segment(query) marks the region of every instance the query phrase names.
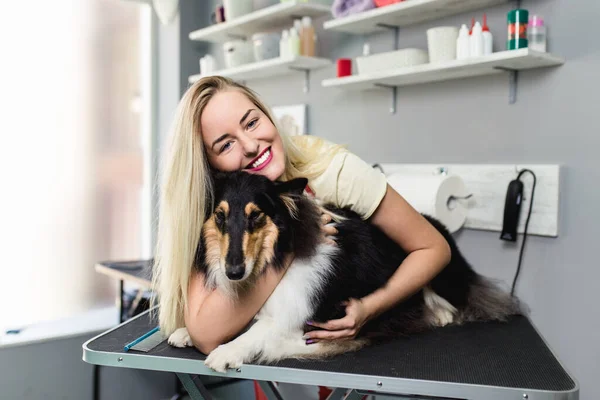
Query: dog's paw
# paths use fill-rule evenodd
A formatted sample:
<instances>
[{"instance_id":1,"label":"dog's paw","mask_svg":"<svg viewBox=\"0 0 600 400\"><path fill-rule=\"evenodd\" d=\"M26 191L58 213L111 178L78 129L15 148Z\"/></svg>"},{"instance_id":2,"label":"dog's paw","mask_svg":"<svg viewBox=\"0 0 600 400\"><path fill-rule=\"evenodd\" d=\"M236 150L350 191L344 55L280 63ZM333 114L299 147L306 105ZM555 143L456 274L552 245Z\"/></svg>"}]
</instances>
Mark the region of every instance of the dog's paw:
<instances>
[{"instance_id":1,"label":"dog's paw","mask_svg":"<svg viewBox=\"0 0 600 400\"><path fill-rule=\"evenodd\" d=\"M205 365L214 370L220 372L225 373L228 368L240 368L244 361L244 352L238 347L230 343L228 344L221 345L212 351L204 361Z\"/></svg>"},{"instance_id":2,"label":"dog's paw","mask_svg":"<svg viewBox=\"0 0 600 400\"><path fill-rule=\"evenodd\" d=\"M193 345L192 341L186 328L180 328L175 331L169 336L168 341L169 345L176 347L182 348L187 347L192 347Z\"/></svg>"},{"instance_id":3,"label":"dog's paw","mask_svg":"<svg viewBox=\"0 0 600 400\"><path fill-rule=\"evenodd\" d=\"M453 323L454 321L454 315L450 310L439 308L434 311L435 324L440 327L442 327Z\"/></svg>"}]
</instances>

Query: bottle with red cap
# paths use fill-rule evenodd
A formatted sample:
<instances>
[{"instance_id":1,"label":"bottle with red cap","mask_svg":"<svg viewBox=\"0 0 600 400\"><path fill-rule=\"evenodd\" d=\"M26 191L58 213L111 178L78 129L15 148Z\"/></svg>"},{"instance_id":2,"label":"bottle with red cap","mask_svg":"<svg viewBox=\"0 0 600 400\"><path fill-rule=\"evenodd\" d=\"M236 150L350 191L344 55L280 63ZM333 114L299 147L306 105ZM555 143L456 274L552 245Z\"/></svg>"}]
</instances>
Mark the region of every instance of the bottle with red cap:
<instances>
[{"instance_id":1,"label":"bottle with red cap","mask_svg":"<svg viewBox=\"0 0 600 400\"><path fill-rule=\"evenodd\" d=\"M487 17L485 13L484 12L483 19L482 35L483 37L483 53L484 55L488 55L492 53L493 49L493 37L491 33L487 24Z\"/></svg>"}]
</instances>

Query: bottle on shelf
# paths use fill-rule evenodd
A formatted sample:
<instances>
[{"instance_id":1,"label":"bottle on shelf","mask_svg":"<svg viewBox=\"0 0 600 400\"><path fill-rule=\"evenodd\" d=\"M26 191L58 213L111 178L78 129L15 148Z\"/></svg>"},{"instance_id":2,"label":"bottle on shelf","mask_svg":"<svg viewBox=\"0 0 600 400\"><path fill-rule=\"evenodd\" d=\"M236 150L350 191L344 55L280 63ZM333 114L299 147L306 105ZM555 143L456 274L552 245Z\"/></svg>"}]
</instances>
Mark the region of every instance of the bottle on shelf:
<instances>
[{"instance_id":1,"label":"bottle on shelf","mask_svg":"<svg viewBox=\"0 0 600 400\"><path fill-rule=\"evenodd\" d=\"M305 15L302 19L301 44L302 48L301 54L305 56L314 57L315 55L315 45L316 39L314 27L313 28L311 17Z\"/></svg>"},{"instance_id":2,"label":"bottle on shelf","mask_svg":"<svg viewBox=\"0 0 600 400\"><path fill-rule=\"evenodd\" d=\"M485 13L484 12L483 19L482 35L483 39L483 55L487 55L492 54L493 50L493 38L491 33L487 24L487 17Z\"/></svg>"},{"instance_id":3,"label":"bottle on shelf","mask_svg":"<svg viewBox=\"0 0 600 400\"><path fill-rule=\"evenodd\" d=\"M300 19L295 19L293 28L295 29L298 35L299 41L300 53L297 55L303 55L302 52L303 47L302 38L302 20ZM291 35L291 31L290 29L290 33Z\"/></svg>"},{"instance_id":4,"label":"bottle on shelf","mask_svg":"<svg viewBox=\"0 0 600 400\"><path fill-rule=\"evenodd\" d=\"M462 24L461 28L459 29L459 33L457 39L457 59L460 60L469 58L470 54L470 42L469 29L466 24Z\"/></svg>"},{"instance_id":5,"label":"bottle on shelf","mask_svg":"<svg viewBox=\"0 0 600 400\"><path fill-rule=\"evenodd\" d=\"M547 40L546 29L543 18L537 15L534 15L529 18L529 25L527 33L528 39L528 45L530 49L542 52L547 52Z\"/></svg>"},{"instance_id":6,"label":"bottle on shelf","mask_svg":"<svg viewBox=\"0 0 600 400\"><path fill-rule=\"evenodd\" d=\"M289 57L296 57L300 55L301 55L300 38L297 31L295 27L290 28L290 33L288 41L289 43L289 54L288 52Z\"/></svg>"},{"instance_id":7,"label":"bottle on shelf","mask_svg":"<svg viewBox=\"0 0 600 400\"><path fill-rule=\"evenodd\" d=\"M470 39L469 54L471 58L475 57L479 57L483 55L483 36L482 27L478 20L474 25Z\"/></svg>"},{"instance_id":8,"label":"bottle on shelf","mask_svg":"<svg viewBox=\"0 0 600 400\"><path fill-rule=\"evenodd\" d=\"M289 35L288 30L283 30L281 36L280 43L279 41L280 58L289 58L290 56L289 52L290 54Z\"/></svg>"}]
</instances>

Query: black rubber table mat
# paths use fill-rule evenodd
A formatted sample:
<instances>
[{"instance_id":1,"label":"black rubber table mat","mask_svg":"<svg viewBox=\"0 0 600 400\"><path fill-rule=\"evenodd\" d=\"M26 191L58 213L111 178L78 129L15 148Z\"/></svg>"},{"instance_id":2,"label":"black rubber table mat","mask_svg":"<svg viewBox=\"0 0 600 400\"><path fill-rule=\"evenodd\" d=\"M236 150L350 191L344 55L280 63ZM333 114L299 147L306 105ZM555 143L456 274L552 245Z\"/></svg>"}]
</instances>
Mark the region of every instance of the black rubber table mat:
<instances>
[{"instance_id":1,"label":"black rubber table mat","mask_svg":"<svg viewBox=\"0 0 600 400\"><path fill-rule=\"evenodd\" d=\"M567 391L575 388L574 382L553 355L526 317L516 317L506 323L472 323L462 326L444 327L428 333L408 338L401 338L385 344L365 348L357 352L343 355L324 361L310 361L284 360L274 365L290 368L319 371L469 384L553 391ZM122 353L123 346L156 326L147 313L115 330L89 343L89 350ZM171 347L165 341L148 353L136 353L154 356L203 360L205 356L194 348L179 349Z\"/></svg>"}]
</instances>

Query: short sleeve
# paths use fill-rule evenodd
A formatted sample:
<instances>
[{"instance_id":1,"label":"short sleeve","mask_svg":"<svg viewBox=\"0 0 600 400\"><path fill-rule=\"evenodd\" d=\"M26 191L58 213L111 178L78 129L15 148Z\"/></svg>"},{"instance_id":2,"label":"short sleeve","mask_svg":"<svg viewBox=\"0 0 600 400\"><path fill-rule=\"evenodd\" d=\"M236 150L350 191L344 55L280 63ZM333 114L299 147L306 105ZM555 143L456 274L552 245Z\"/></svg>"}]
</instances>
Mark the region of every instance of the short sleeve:
<instances>
[{"instance_id":1,"label":"short sleeve","mask_svg":"<svg viewBox=\"0 0 600 400\"><path fill-rule=\"evenodd\" d=\"M348 207L357 213L366 220L374 213L386 193L387 183L385 175L379 170L374 168L353 153L344 151L334 156L330 165L322 175L312 181L309 185L317 197L324 202L334 204L339 207Z\"/></svg>"}]
</instances>

